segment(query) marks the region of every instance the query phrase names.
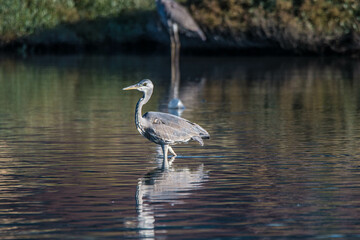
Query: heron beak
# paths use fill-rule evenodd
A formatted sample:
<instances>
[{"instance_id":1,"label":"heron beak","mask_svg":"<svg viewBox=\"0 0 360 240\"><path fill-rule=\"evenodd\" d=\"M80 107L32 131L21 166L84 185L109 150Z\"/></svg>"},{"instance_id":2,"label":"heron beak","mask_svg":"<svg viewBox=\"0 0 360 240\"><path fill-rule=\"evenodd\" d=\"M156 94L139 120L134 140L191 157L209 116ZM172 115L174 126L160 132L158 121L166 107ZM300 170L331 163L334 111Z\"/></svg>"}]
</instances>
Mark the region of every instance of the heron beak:
<instances>
[{"instance_id":1,"label":"heron beak","mask_svg":"<svg viewBox=\"0 0 360 240\"><path fill-rule=\"evenodd\" d=\"M137 89L140 87L136 84L134 85L132 85L124 88L121 90L130 90Z\"/></svg>"}]
</instances>

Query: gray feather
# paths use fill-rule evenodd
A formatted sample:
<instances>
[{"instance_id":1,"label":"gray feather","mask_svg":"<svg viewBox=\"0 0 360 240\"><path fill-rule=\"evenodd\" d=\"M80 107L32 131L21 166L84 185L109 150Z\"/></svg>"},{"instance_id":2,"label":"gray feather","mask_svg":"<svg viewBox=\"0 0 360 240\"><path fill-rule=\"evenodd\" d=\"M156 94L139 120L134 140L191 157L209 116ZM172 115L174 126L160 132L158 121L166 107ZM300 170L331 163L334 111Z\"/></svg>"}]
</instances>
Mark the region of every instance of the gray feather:
<instances>
[{"instance_id":1,"label":"gray feather","mask_svg":"<svg viewBox=\"0 0 360 240\"><path fill-rule=\"evenodd\" d=\"M177 116L165 113L157 112L149 112L144 114L143 118L146 119L147 125L148 126L144 126L144 129L152 140L158 139L162 141L166 144L174 144L179 143L186 142L192 139L198 141L202 146L203 144L202 138L209 138L208 132L202 128L200 126L185 119Z\"/></svg>"}]
</instances>

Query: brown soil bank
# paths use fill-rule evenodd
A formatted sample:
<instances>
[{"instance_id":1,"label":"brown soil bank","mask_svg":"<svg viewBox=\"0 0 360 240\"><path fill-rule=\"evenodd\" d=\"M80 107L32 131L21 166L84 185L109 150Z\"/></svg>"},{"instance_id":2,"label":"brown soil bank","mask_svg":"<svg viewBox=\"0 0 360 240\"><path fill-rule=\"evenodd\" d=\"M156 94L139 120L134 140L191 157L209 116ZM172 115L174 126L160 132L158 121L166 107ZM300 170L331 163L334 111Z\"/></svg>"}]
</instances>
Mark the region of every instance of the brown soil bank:
<instances>
[{"instance_id":1,"label":"brown soil bank","mask_svg":"<svg viewBox=\"0 0 360 240\"><path fill-rule=\"evenodd\" d=\"M178 1L188 8L208 37L208 41L203 42L199 40L182 37L182 46L185 51L194 51L208 53L232 53L241 51L254 53L275 52L318 54L345 54L358 55L360 51L360 1L355 0L184 0ZM54 0L50 1L36 0L3 0L0 9L0 41L3 51L16 51L22 53L48 51L62 52L67 51L111 51L115 49L141 52L147 50L153 51L166 49L169 41L166 31L162 28L158 20L154 0Z\"/></svg>"}]
</instances>

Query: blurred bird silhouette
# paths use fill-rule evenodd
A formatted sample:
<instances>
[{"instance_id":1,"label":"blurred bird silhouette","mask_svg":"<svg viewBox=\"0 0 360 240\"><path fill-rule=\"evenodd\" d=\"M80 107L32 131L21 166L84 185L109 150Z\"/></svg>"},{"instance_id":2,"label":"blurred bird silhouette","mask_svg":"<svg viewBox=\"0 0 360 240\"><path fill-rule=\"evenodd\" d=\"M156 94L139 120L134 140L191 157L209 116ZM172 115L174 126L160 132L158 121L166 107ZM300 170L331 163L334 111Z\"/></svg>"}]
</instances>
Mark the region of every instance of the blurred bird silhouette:
<instances>
[{"instance_id":1,"label":"blurred bird silhouette","mask_svg":"<svg viewBox=\"0 0 360 240\"><path fill-rule=\"evenodd\" d=\"M207 40L204 34L190 14L187 9L182 6L174 0L156 0L157 10L161 20L162 24L167 28L170 35L171 42L172 46L174 44L178 47L180 47L179 32L191 37L200 37L203 41Z\"/></svg>"}]
</instances>

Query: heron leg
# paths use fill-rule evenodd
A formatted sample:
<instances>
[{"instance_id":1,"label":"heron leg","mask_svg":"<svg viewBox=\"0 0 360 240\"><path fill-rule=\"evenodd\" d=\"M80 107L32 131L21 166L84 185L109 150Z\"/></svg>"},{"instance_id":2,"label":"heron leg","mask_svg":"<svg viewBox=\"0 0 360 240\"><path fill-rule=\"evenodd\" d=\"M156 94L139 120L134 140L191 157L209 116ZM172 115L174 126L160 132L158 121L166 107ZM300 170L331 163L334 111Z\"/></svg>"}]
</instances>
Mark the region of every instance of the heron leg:
<instances>
[{"instance_id":1,"label":"heron leg","mask_svg":"<svg viewBox=\"0 0 360 240\"><path fill-rule=\"evenodd\" d=\"M175 51L176 47L176 42L175 38L173 25L172 21L168 20L168 31L170 36L171 48L171 57L172 63L175 58L176 50Z\"/></svg>"},{"instance_id":2,"label":"heron leg","mask_svg":"<svg viewBox=\"0 0 360 240\"><path fill-rule=\"evenodd\" d=\"M169 165L170 167L175 159L175 156L172 156L170 160L169 161Z\"/></svg>"},{"instance_id":3,"label":"heron leg","mask_svg":"<svg viewBox=\"0 0 360 240\"><path fill-rule=\"evenodd\" d=\"M176 70L177 72L176 65L176 49L174 37L172 31L169 31L171 43L171 82L173 85L176 81L176 77L177 75ZM171 90L171 98L175 98L175 92L172 87Z\"/></svg>"},{"instance_id":4,"label":"heron leg","mask_svg":"<svg viewBox=\"0 0 360 240\"><path fill-rule=\"evenodd\" d=\"M175 39L173 33L173 31L169 31L171 43L171 72L172 80L174 80L175 82L176 76L176 65L175 65L177 61L176 60L176 46Z\"/></svg>"},{"instance_id":5,"label":"heron leg","mask_svg":"<svg viewBox=\"0 0 360 240\"><path fill-rule=\"evenodd\" d=\"M172 33L170 33L171 47L171 56L172 60L175 60L176 56L176 44L175 39Z\"/></svg>"},{"instance_id":6,"label":"heron leg","mask_svg":"<svg viewBox=\"0 0 360 240\"><path fill-rule=\"evenodd\" d=\"M168 147L168 148L171 154L175 157L177 156L177 155L174 150L173 150L171 146Z\"/></svg>"},{"instance_id":7,"label":"heron leg","mask_svg":"<svg viewBox=\"0 0 360 240\"><path fill-rule=\"evenodd\" d=\"M174 58L176 62L175 63L176 66L179 66L180 52L180 48L181 44L180 42L178 26L177 24L173 24L172 26L172 30L175 48L174 51Z\"/></svg>"},{"instance_id":8,"label":"heron leg","mask_svg":"<svg viewBox=\"0 0 360 240\"><path fill-rule=\"evenodd\" d=\"M168 151L169 145L161 145L163 152L163 166L161 166L165 169L169 168L168 155Z\"/></svg>"},{"instance_id":9,"label":"heron leg","mask_svg":"<svg viewBox=\"0 0 360 240\"><path fill-rule=\"evenodd\" d=\"M179 50L181 45L179 37L178 29L178 25L177 24L173 24L172 27L174 38L176 49L177 55L179 54Z\"/></svg>"}]
</instances>

